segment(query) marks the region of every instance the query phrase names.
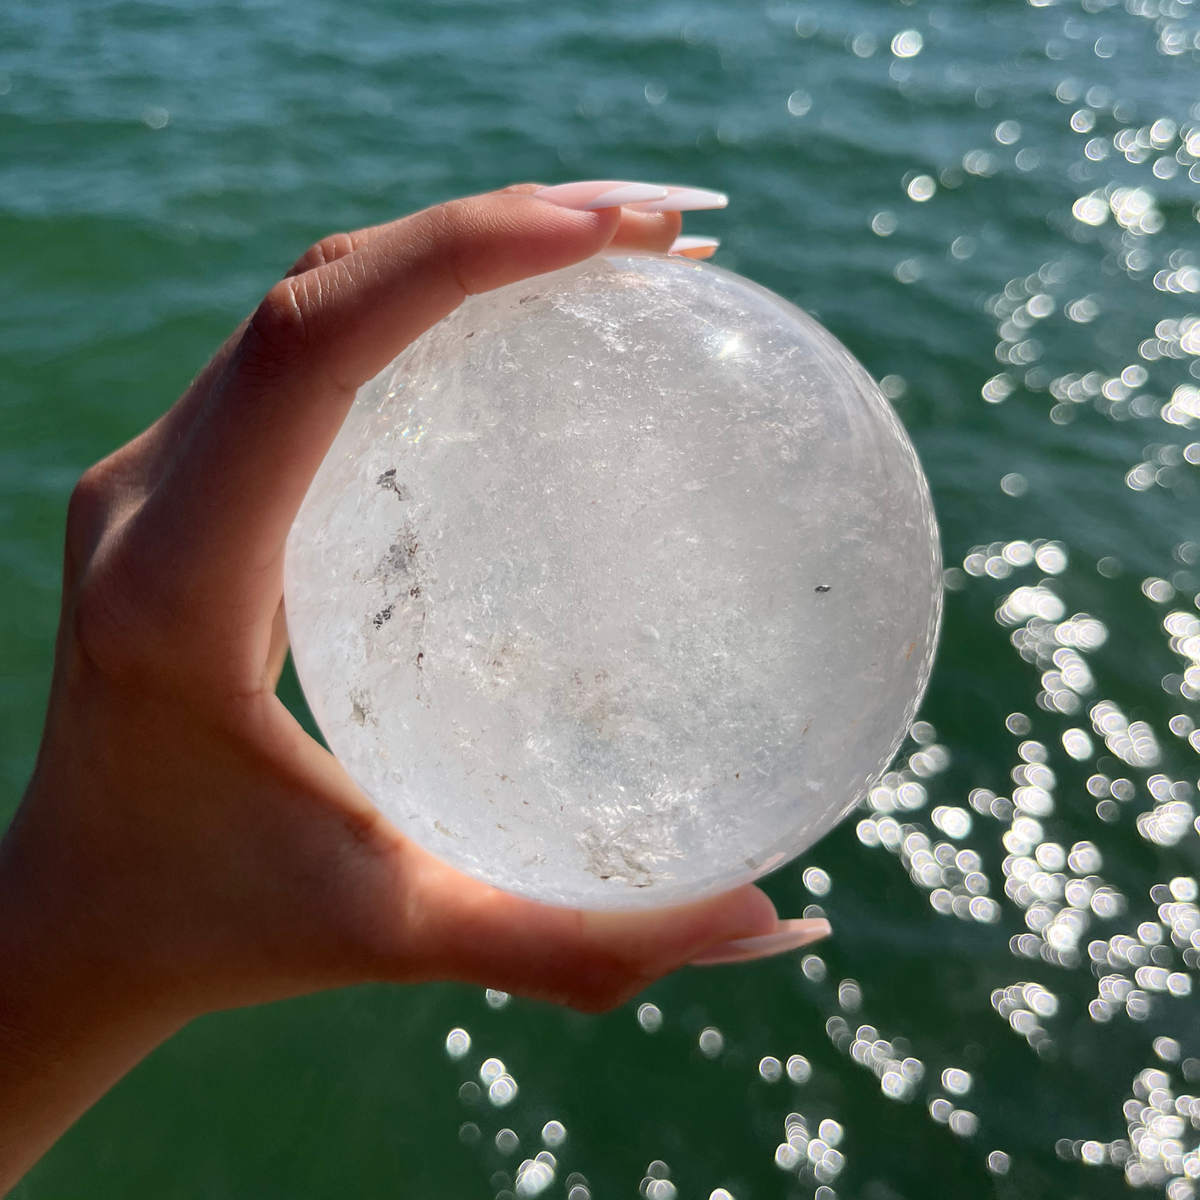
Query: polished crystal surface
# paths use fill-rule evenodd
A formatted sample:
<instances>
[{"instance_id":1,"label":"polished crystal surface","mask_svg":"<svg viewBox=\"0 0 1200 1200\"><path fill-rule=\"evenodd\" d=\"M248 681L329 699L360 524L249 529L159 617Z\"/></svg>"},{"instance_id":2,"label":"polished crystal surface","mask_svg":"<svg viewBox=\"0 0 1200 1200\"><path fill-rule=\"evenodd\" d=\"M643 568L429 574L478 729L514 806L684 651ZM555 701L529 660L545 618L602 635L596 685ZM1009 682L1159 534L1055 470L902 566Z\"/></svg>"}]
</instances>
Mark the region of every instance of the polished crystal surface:
<instances>
[{"instance_id":1,"label":"polished crystal surface","mask_svg":"<svg viewBox=\"0 0 1200 1200\"><path fill-rule=\"evenodd\" d=\"M298 515L287 547L286 608L295 662L310 706L333 751L368 795L404 833L461 870L529 898L596 909L680 902L751 880L806 849L853 806L890 760L912 719L930 670L940 613L941 566L935 522L922 469L892 409L856 359L812 319L774 294L712 265L654 255L610 255L468 300L361 390Z\"/></svg>"}]
</instances>

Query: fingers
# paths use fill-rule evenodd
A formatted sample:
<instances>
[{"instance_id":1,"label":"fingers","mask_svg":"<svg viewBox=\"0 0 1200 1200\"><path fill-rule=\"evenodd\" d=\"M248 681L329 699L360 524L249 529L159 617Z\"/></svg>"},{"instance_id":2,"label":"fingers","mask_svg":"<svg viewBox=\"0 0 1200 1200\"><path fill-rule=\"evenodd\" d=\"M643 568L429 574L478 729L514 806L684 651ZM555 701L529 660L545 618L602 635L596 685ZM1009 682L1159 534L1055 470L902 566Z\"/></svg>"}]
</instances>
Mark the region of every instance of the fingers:
<instances>
[{"instance_id":1,"label":"fingers","mask_svg":"<svg viewBox=\"0 0 1200 1200\"><path fill-rule=\"evenodd\" d=\"M458 305L465 296L560 268L587 257L606 246L622 221L618 210L575 211L509 192L453 202L367 233L357 247L339 239L312 256L332 259L304 269L274 287L255 314L192 420L139 523L137 556L172 581L163 607L231 611L254 606L254 598L228 594L234 580L277 584L278 559L293 516L358 387L389 363L405 346ZM275 596L259 597L273 610Z\"/></svg>"},{"instance_id":2,"label":"fingers","mask_svg":"<svg viewBox=\"0 0 1200 1200\"><path fill-rule=\"evenodd\" d=\"M367 227L351 233L338 233L325 237L305 252L293 265L286 274L284 278L291 278L312 269L332 263L352 253L369 242L381 230L387 226Z\"/></svg>"},{"instance_id":3,"label":"fingers","mask_svg":"<svg viewBox=\"0 0 1200 1200\"><path fill-rule=\"evenodd\" d=\"M677 252L675 246L682 224L681 209L643 209L639 206L620 208L621 219L608 247ZM390 223L326 237L307 250L288 271L286 277L292 277L317 267L327 265L365 246L390 227ZM502 190L499 194L535 195L542 189L540 184L515 184ZM697 238L690 241L707 244L711 239ZM702 193L706 195L719 195L715 193Z\"/></svg>"},{"instance_id":4,"label":"fingers","mask_svg":"<svg viewBox=\"0 0 1200 1200\"><path fill-rule=\"evenodd\" d=\"M404 871L410 898L404 930L403 977L455 979L595 1011L616 1006L660 976L690 962L742 961L802 944L828 932L825 922L780 923L770 900L756 887L748 886L695 904L632 912L587 912L532 903L465 877L408 842Z\"/></svg>"},{"instance_id":5,"label":"fingers","mask_svg":"<svg viewBox=\"0 0 1200 1200\"><path fill-rule=\"evenodd\" d=\"M609 245L613 248L667 252L695 258L709 258L719 242L708 238L681 238L682 211L698 207L723 207L726 197L700 189L628 185L644 188L645 193L662 199L619 209L620 219ZM248 322L243 322L210 360L178 402L144 434L118 452L144 490L149 490L160 478L217 379L223 375L242 342ZM362 249L401 223L397 221L324 237L300 256L284 276L287 280L338 261ZM528 195L557 190L530 183L514 185L501 190L497 195Z\"/></svg>"},{"instance_id":6,"label":"fingers","mask_svg":"<svg viewBox=\"0 0 1200 1200\"><path fill-rule=\"evenodd\" d=\"M678 238L682 222L681 210L643 211L641 205L620 207L620 221L606 249L639 249L666 253ZM505 194L535 195L545 199L546 194L557 194L559 203L567 202L588 205L595 202L597 189L604 189L611 200L615 192L618 198L622 189L643 188L645 194L658 194L681 190L649 185L622 184L607 181L564 185L553 188L545 188L537 184L517 184L504 189Z\"/></svg>"},{"instance_id":7,"label":"fingers","mask_svg":"<svg viewBox=\"0 0 1200 1200\"><path fill-rule=\"evenodd\" d=\"M358 388L395 358L404 347L461 303L464 297L569 265L610 246L667 252L679 235L681 207L695 207L708 192L601 181L546 189L532 184L434 207L399 221L325 239L302 256L154 433L151 495L127 530L130 562L145 564L148 603L204 640L216 615L224 632L269 621L277 604L282 548L295 513ZM642 205L667 205L667 212L604 207L626 195Z\"/></svg>"}]
</instances>

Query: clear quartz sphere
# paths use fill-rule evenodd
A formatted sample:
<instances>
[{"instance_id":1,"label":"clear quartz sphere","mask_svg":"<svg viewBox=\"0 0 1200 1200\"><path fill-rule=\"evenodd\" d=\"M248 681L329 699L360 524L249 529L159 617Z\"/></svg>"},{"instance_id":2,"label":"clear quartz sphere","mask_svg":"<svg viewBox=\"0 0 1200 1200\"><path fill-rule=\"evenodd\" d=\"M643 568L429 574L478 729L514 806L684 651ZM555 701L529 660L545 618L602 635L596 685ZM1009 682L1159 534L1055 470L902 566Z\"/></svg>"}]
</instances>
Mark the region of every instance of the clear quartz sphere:
<instances>
[{"instance_id":1,"label":"clear quartz sphere","mask_svg":"<svg viewBox=\"0 0 1200 1200\"><path fill-rule=\"evenodd\" d=\"M858 361L818 323L773 293L713 265L647 253L612 254L467 300L362 389L309 491L289 536L285 605L295 664L310 707L332 750L367 795L408 836L465 873L539 901L591 908L630 908L682 902L748 882L805 850L849 811L895 754L928 680L941 612L941 556L927 482L898 417Z\"/></svg>"}]
</instances>

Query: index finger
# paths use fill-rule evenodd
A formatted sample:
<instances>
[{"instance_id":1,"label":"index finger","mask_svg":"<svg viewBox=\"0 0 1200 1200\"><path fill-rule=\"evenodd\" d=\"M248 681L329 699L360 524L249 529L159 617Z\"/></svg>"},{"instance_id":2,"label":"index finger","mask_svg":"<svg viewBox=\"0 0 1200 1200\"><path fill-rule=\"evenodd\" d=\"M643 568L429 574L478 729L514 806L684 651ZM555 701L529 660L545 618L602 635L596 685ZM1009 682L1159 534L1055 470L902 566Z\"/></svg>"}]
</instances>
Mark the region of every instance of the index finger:
<instances>
[{"instance_id":1,"label":"index finger","mask_svg":"<svg viewBox=\"0 0 1200 1200\"><path fill-rule=\"evenodd\" d=\"M666 252L673 248L682 226L681 212L645 212L622 206L620 210L620 222L608 246ZM323 238L308 249L287 272L287 276L294 276L334 261L367 245L397 223L393 221L374 226L365 227L349 233L338 233ZM534 183L510 185L496 194L532 195L541 190L542 185Z\"/></svg>"},{"instance_id":2,"label":"index finger","mask_svg":"<svg viewBox=\"0 0 1200 1200\"><path fill-rule=\"evenodd\" d=\"M151 498L128 528L126 554L147 569L138 572L178 618L218 613L224 627L231 612L273 608L278 599L278 565L290 524L357 391L413 340L460 304L465 297L581 261L607 246L621 223L620 210L576 211L511 191L449 202L405 218L374 233L366 243L331 261L280 281L263 300L181 437Z\"/></svg>"}]
</instances>

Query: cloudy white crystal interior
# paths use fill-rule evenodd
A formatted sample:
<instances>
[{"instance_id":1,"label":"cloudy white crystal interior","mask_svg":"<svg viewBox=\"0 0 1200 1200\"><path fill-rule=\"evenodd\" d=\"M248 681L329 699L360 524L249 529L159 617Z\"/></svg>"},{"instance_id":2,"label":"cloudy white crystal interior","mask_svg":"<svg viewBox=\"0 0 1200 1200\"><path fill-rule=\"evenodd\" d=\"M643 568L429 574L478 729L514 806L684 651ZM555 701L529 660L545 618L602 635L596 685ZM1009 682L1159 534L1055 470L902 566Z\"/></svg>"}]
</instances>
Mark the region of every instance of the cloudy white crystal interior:
<instances>
[{"instance_id":1,"label":"cloudy white crystal interior","mask_svg":"<svg viewBox=\"0 0 1200 1200\"><path fill-rule=\"evenodd\" d=\"M286 611L294 658L307 700L331 748L372 801L407 835L460 870L532 899L596 909L682 902L754 879L807 848L852 807L894 754L927 682L940 618L940 553L926 481L894 412L856 359L812 319L771 292L707 263L638 254L604 257L468 300L363 388L308 493L287 544Z\"/></svg>"}]
</instances>

